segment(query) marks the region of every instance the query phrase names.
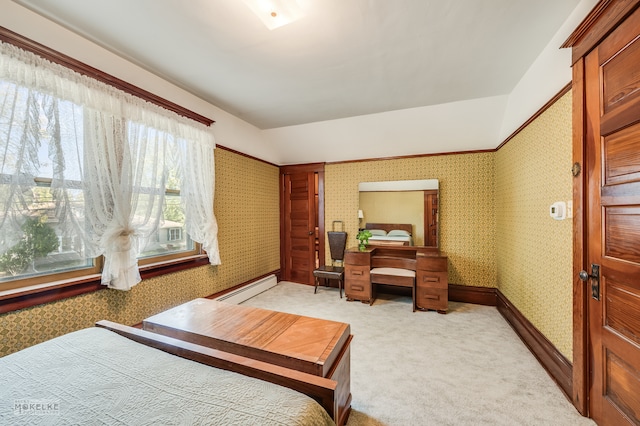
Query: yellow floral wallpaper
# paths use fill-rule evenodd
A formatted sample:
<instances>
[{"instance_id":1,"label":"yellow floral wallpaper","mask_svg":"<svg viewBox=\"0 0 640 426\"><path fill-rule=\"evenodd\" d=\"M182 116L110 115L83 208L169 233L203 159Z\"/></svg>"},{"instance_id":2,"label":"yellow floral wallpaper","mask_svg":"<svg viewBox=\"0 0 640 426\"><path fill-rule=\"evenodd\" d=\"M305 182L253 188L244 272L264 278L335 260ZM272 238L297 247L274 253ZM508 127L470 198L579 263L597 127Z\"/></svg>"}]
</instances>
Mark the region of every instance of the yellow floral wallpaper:
<instances>
[{"instance_id":1,"label":"yellow floral wallpaper","mask_svg":"<svg viewBox=\"0 0 640 426\"><path fill-rule=\"evenodd\" d=\"M496 152L473 153L384 160L327 164L325 168L325 228L329 230L334 220L342 220L349 235L349 246L355 246L358 226L358 182L370 181L421 179L440 179L440 249L449 259L449 282L462 285L498 288L568 359L572 359L572 229L570 220L556 221L549 217L548 208L552 202L570 200L572 196L571 163L571 96L569 92ZM219 226L219 237L222 265L215 267L207 266L145 280L129 292L106 290L0 315L0 356L71 331L90 326L99 319L107 319L126 324L134 324L151 315L194 298L206 296L275 270L279 269L279 171L277 167L222 149L217 149L215 210ZM330 262L328 248L325 261Z\"/></svg>"},{"instance_id":2,"label":"yellow floral wallpaper","mask_svg":"<svg viewBox=\"0 0 640 426\"><path fill-rule=\"evenodd\" d=\"M359 198L358 187L359 182L398 180L439 179L439 191L440 249L443 255L449 256L449 283L483 287L495 287L497 274L495 253L496 237L494 181L495 177L493 152L478 153L418 157L412 158L327 164L325 168L325 226L328 230L334 220L343 220L349 236L348 246L355 246L358 227L357 215Z\"/></svg>"},{"instance_id":3,"label":"yellow floral wallpaper","mask_svg":"<svg viewBox=\"0 0 640 426\"><path fill-rule=\"evenodd\" d=\"M547 337L561 353L572 360L572 219L557 221L549 216L549 206L556 201L568 201L572 199L572 177L571 173L572 149L572 116L571 93L567 93L511 140L496 152L496 207L498 276L497 287L533 325Z\"/></svg>"},{"instance_id":4,"label":"yellow floral wallpaper","mask_svg":"<svg viewBox=\"0 0 640 426\"><path fill-rule=\"evenodd\" d=\"M129 325L139 323L144 318L195 298L209 295L262 275L279 269L279 171L277 167L219 148L215 150L216 166L216 184L215 211L219 227L219 242L222 264L216 267L205 266L145 280L128 292L105 290L0 315L0 357L32 345L72 331L91 326L102 318Z\"/></svg>"},{"instance_id":5,"label":"yellow floral wallpaper","mask_svg":"<svg viewBox=\"0 0 640 426\"><path fill-rule=\"evenodd\" d=\"M349 246L355 246L358 226L358 183L368 181L423 179L440 179L440 249L449 260L449 282L461 285L498 288L531 323L548 338L567 359L572 360L572 220L556 221L548 215L549 206L556 201L567 201L572 199L571 156L571 94L567 93L540 116L496 152L460 154L386 160L327 164L325 170L325 228L329 229L333 220L343 220L349 236Z\"/></svg>"}]
</instances>

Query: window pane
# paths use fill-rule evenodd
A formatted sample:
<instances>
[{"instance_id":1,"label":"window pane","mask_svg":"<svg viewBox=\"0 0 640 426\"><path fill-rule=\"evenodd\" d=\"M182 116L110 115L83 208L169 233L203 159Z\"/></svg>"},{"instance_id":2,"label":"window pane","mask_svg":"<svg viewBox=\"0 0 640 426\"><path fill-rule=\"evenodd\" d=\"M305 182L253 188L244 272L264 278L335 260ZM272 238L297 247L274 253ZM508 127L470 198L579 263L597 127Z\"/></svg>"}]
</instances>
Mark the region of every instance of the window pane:
<instances>
[{"instance_id":1,"label":"window pane","mask_svg":"<svg viewBox=\"0 0 640 426\"><path fill-rule=\"evenodd\" d=\"M24 198L29 202L27 215L14 219L20 223L20 231L15 231L18 235L4 235L0 238L16 241L7 251L0 255L0 281L11 281L86 268L94 268L94 259L85 257L83 241L73 230L65 229L56 218L55 205L51 191L48 187L34 186Z\"/></svg>"},{"instance_id":2,"label":"window pane","mask_svg":"<svg viewBox=\"0 0 640 426\"><path fill-rule=\"evenodd\" d=\"M163 256L178 253L193 251L195 248L195 244L188 236L185 231L185 215L180 200L180 194L168 193L165 198L165 205L163 209L163 219L160 223L157 232L151 235L147 244L140 254L139 258L146 258L158 256Z\"/></svg>"}]
</instances>

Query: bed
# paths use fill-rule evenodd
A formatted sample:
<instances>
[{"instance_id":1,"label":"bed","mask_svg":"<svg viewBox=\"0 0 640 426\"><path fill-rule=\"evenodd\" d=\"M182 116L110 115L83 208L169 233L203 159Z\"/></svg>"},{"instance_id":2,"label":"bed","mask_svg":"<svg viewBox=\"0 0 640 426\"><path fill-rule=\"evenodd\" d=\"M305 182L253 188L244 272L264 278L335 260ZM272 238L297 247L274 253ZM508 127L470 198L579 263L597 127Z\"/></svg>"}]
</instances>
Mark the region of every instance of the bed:
<instances>
[{"instance_id":1,"label":"bed","mask_svg":"<svg viewBox=\"0 0 640 426\"><path fill-rule=\"evenodd\" d=\"M400 224L378 223L366 223L365 228L372 233L372 237L369 238L369 245L381 245L404 246L413 246L412 228L413 229L412 224Z\"/></svg>"},{"instance_id":2,"label":"bed","mask_svg":"<svg viewBox=\"0 0 640 426\"><path fill-rule=\"evenodd\" d=\"M330 380L263 363L102 320L98 326L77 331L0 358L0 424L114 424L123 425L170 424L271 425L334 425L325 405L330 405L332 384ZM296 387L312 397L292 389Z\"/></svg>"}]
</instances>

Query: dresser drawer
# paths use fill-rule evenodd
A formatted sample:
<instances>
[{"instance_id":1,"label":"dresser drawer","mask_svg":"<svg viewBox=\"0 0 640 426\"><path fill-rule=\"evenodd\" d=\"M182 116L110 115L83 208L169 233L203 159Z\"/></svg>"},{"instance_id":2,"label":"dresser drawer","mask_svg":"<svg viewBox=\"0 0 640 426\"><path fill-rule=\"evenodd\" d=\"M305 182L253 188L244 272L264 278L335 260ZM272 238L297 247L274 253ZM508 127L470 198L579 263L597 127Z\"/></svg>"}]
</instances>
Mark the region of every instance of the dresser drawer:
<instances>
[{"instance_id":1,"label":"dresser drawer","mask_svg":"<svg viewBox=\"0 0 640 426\"><path fill-rule=\"evenodd\" d=\"M421 270L437 272L444 272L448 270L447 257L443 256L416 256L416 269Z\"/></svg>"},{"instance_id":2,"label":"dresser drawer","mask_svg":"<svg viewBox=\"0 0 640 426\"><path fill-rule=\"evenodd\" d=\"M347 265L345 269L345 278L344 282L345 288L345 293L347 298L365 301L371 300L371 294L370 271L369 266L359 266Z\"/></svg>"},{"instance_id":3,"label":"dresser drawer","mask_svg":"<svg viewBox=\"0 0 640 426\"><path fill-rule=\"evenodd\" d=\"M371 255L369 251L365 252L360 252L346 251L344 261L345 265L349 265L368 266L370 265L370 257Z\"/></svg>"},{"instance_id":4,"label":"dresser drawer","mask_svg":"<svg viewBox=\"0 0 640 426\"><path fill-rule=\"evenodd\" d=\"M370 281L370 266L358 266L348 265L345 269L345 279L350 280L348 279L359 280Z\"/></svg>"},{"instance_id":5,"label":"dresser drawer","mask_svg":"<svg viewBox=\"0 0 640 426\"><path fill-rule=\"evenodd\" d=\"M447 289L441 289L418 287L416 290L416 307L419 309L425 309L442 310L446 311L448 306L448 293Z\"/></svg>"},{"instance_id":6,"label":"dresser drawer","mask_svg":"<svg viewBox=\"0 0 640 426\"><path fill-rule=\"evenodd\" d=\"M446 272L417 271L416 276L416 288L427 288L448 289L448 273Z\"/></svg>"},{"instance_id":7,"label":"dresser drawer","mask_svg":"<svg viewBox=\"0 0 640 426\"><path fill-rule=\"evenodd\" d=\"M351 279L345 281L345 294L348 298L366 301L369 301L371 298L371 285L369 281L363 280L355 280Z\"/></svg>"}]
</instances>

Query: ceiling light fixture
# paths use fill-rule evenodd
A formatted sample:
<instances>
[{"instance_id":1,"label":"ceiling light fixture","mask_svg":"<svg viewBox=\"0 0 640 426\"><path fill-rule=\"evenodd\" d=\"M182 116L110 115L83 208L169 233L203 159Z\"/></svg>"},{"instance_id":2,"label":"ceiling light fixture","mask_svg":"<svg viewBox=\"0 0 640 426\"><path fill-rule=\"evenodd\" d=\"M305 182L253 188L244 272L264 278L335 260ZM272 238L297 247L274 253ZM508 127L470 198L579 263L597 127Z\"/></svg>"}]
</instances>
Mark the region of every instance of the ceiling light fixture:
<instances>
[{"instance_id":1,"label":"ceiling light fixture","mask_svg":"<svg viewBox=\"0 0 640 426\"><path fill-rule=\"evenodd\" d=\"M286 25L303 17L304 13L299 1L295 0L243 0L246 5L259 17L266 27L270 30Z\"/></svg>"}]
</instances>

